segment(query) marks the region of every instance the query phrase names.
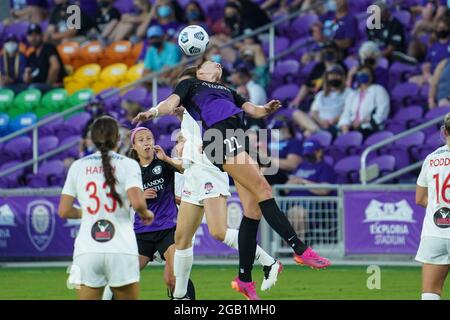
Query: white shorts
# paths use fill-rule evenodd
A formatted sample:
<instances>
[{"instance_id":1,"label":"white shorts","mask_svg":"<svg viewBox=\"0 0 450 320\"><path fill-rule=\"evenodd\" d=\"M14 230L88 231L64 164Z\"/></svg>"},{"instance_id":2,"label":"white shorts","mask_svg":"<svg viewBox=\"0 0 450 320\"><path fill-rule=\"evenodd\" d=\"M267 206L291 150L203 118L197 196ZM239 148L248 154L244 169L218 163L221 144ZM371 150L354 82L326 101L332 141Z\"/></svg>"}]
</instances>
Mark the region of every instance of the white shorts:
<instances>
[{"instance_id":1,"label":"white shorts","mask_svg":"<svg viewBox=\"0 0 450 320\"><path fill-rule=\"evenodd\" d=\"M212 165L201 165L193 163L184 170L184 183L181 196L182 201L201 206L203 205L203 200L210 198L215 198L221 196L221 195L227 197L231 195L229 189L229 181L228 174L219 170L218 168Z\"/></svg>"},{"instance_id":2,"label":"white shorts","mask_svg":"<svg viewBox=\"0 0 450 320\"><path fill-rule=\"evenodd\" d=\"M134 283L139 282L140 278L139 259L137 255L112 253L111 253L86 253L75 256L70 270L69 283L74 286L84 285L93 288L99 288L108 285L111 287L120 287Z\"/></svg>"},{"instance_id":3,"label":"white shorts","mask_svg":"<svg viewBox=\"0 0 450 320\"><path fill-rule=\"evenodd\" d=\"M435 237L423 237L420 242L419 248L415 260L422 263L438 265L450 265L450 239L441 238Z\"/></svg>"}]
</instances>

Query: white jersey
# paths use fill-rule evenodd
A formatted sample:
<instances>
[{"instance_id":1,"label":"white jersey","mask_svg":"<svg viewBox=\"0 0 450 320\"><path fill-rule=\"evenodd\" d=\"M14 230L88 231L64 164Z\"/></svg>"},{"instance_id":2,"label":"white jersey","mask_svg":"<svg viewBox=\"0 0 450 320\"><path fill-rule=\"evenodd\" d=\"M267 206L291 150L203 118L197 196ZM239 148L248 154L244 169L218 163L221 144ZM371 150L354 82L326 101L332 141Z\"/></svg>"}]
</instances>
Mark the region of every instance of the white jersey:
<instances>
[{"instance_id":1,"label":"white jersey","mask_svg":"<svg viewBox=\"0 0 450 320\"><path fill-rule=\"evenodd\" d=\"M137 244L133 227L134 217L127 195L127 190L134 187L142 188L143 184L139 164L134 160L110 151L111 162L117 182L116 189L123 202L122 208L109 193L109 188L106 186L100 152L95 153L75 161L70 168L62 193L77 198L82 210L82 215L79 233L75 241L74 256L86 253L117 253L138 255Z\"/></svg>"},{"instance_id":2,"label":"white jersey","mask_svg":"<svg viewBox=\"0 0 450 320\"><path fill-rule=\"evenodd\" d=\"M183 164L187 165L189 163L203 163L202 148L202 131L200 126L186 110L185 110L183 114L183 118L181 124L181 132L186 141L183 148L183 152L182 156L183 160Z\"/></svg>"},{"instance_id":3,"label":"white jersey","mask_svg":"<svg viewBox=\"0 0 450 320\"><path fill-rule=\"evenodd\" d=\"M422 237L437 237L450 239L450 217L445 210L440 209L450 208L450 147L447 145L439 148L427 156L423 163L421 171L417 181L417 185L423 187L428 188L428 203L422 231Z\"/></svg>"}]
</instances>

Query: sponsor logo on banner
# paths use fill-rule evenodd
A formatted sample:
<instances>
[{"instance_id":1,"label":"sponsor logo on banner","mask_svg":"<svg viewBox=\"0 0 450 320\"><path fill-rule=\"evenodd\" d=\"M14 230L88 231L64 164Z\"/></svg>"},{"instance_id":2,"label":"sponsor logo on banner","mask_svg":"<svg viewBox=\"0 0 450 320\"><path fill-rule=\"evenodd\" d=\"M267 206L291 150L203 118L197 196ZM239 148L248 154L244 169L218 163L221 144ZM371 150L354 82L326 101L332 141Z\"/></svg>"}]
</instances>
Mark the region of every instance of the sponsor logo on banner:
<instances>
[{"instance_id":1,"label":"sponsor logo on banner","mask_svg":"<svg viewBox=\"0 0 450 320\"><path fill-rule=\"evenodd\" d=\"M365 219L362 223L370 223L369 228L369 232L374 238L374 244L382 246L385 245L405 245L408 236L410 232L408 224L417 222L413 218L413 210L407 201L404 199L394 203L390 202L382 202L375 200L371 201L365 210Z\"/></svg>"},{"instance_id":2,"label":"sponsor logo on banner","mask_svg":"<svg viewBox=\"0 0 450 320\"><path fill-rule=\"evenodd\" d=\"M11 209L7 204L3 204L5 205L0 206L0 226L16 226L15 221L15 217L14 213Z\"/></svg>"},{"instance_id":3,"label":"sponsor logo on banner","mask_svg":"<svg viewBox=\"0 0 450 320\"><path fill-rule=\"evenodd\" d=\"M29 203L27 207L26 216L26 224L28 236L31 242L36 249L41 252L45 250L53 239L55 228L55 212L54 205L50 202L46 200L36 200Z\"/></svg>"}]
</instances>

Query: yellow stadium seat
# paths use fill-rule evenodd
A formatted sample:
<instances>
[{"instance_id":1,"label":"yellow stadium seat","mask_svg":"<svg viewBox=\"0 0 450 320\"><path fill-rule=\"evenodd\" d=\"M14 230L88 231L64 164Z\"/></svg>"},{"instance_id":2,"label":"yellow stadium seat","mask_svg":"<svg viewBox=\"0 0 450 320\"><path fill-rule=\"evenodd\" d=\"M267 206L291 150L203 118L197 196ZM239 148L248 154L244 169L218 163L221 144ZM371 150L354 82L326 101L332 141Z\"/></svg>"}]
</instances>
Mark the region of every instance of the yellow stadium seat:
<instances>
[{"instance_id":1,"label":"yellow stadium seat","mask_svg":"<svg viewBox=\"0 0 450 320\"><path fill-rule=\"evenodd\" d=\"M101 71L99 81L105 82L110 84L112 85L116 85L122 81L125 77L127 70L128 69L126 65L122 63L117 63L108 66Z\"/></svg>"},{"instance_id":2,"label":"yellow stadium seat","mask_svg":"<svg viewBox=\"0 0 450 320\"><path fill-rule=\"evenodd\" d=\"M65 78L64 81L65 87L68 83L75 82L79 82L83 83L88 87L98 79L100 74L101 68L98 64L87 64L77 69L72 75Z\"/></svg>"},{"instance_id":3,"label":"yellow stadium seat","mask_svg":"<svg viewBox=\"0 0 450 320\"><path fill-rule=\"evenodd\" d=\"M114 84L108 83L100 80L96 82L91 86L91 87L93 91L97 94L104 90L111 88L113 88L118 87Z\"/></svg>"},{"instance_id":4,"label":"yellow stadium seat","mask_svg":"<svg viewBox=\"0 0 450 320\"><path fill-rule=\"evenodd\" d=\"M136 81L142 77L144 68L144 64L142 63L138 63L140 64L133 65L127 72L125 76L125 81L130 82Z\"/></svg>"}]
</instances>

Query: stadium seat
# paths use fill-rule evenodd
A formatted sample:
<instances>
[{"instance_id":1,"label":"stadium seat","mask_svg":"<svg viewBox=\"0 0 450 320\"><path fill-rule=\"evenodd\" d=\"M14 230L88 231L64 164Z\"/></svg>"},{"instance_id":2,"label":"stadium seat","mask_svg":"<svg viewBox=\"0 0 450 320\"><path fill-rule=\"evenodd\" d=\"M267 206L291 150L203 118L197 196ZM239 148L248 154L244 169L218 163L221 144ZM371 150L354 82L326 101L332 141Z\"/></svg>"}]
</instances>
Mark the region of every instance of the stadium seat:
<instances>
[{"instance_id":1,"label":"stadium seat","mask_svg":"<svg viewBox=\"0 0 450 320\"><path fill-rule=\"evenodd\" d=\"M1 89L0 90L0 112L5 112L14 105L14 93L12 90L3 88Z\"/></svg>"},{"instance_id":2,"label":"stadium seat","mask_svg":"<svg viewBox=\"0 0 450 320\"><path fill-rule=\"evenodd\" d=\"M63 107L65 105L68 94L66 90L61 88L57 88L50 91L45 94L42 98L41 103L41 107L48 108L48 109L54 111L52 112L60 111Z\"/></svg>"},{"instance_id":3,"label":"stadium seat","mask_svg":"<svg viewBox=\"0 0 450 320\"><path fill-rule=\"evenodd\" d=\"M314 140L318 142L321 146L325 148L329 147L332 141L333 137L331 133L327 131L318 131L310 136L308 139L309 140Z\"/></svg>"},{"instance_id":4,"label":"stadium seat","mask_svg":"<svg viewBox=\"0 0 450 320\"><path fill-rule=\"evenodd\" d=\"M22 136L13 139L6 142L2 150L2 154L8 156L10 160L27 160L31 157L32 151L32 139L26 136Z\"/></svg>"},{"instance_id":5,"label":"stadium seat","mask_svg":"<svg viewBox=\"0 0 450 320\"><path fill-rule=\"evenodd\" d=\"M101 68L98 64L91 63L83 66L77 69L72 75L65 78L64 83L65 87L69 94L71 94L79 90L88 88L94 83L98 80L100 74Z\"/></svg>"},{"instance_id":6,"label":"stadium seat","mask_svg":"<svg viewBox=\"0 0 450 320\"><path fill-rule=\"evenodd\" d=\"M31 187L43 187L59 185L65 170L63 161L57 160L51 160L45 162L40 165L36 174L31 174L26 177L27 184Z\"/></svg>"},{"instance_id":7,"label":"stadium seat","mask_svg":"<svg viewBox=\"0 0 450 320\"><path fill-rule=\"evenodd\" d=\"M291 39L292 40L300 38L309 35L310 29L313 23L317 21L318 19L317 15L313 14L305 14L295 19L292 23L290 27L290 32L288 33Z\"/></svg>"},{"instance_id":8,"label":"stadium seat","mask_svg":"<svg viewBox=\"0 0 450 320\"><path fill-rule=\"evenodd\" d=\"M22 169L18 169L12 172L5 176L1 177L0 178L0 188L14 188L19 186L20 184L20 180L21 176L25 173L23 167ZM20 164L22 162L18 161L14 161L4 162L2 161L0 165L0 172L6 171L5 170L16 166Z\"/></svg>"},{"instance_id":9,"label":"stadium seat","mask_svg":"<svg viewBox=\"0 0 450 320\"><path fill-rule=\"evenodd\" d=\"M34 124L37 122L37 118L36 114L32 113L26 113L17 116L11 120L10 119L9 125L9 129L14 132L15 131L25 128Z\"/></svg>"},{"instance_id":10,"label":"stadium seat","mask_svg":"<svg viewBox=\"0 0 450 320\"><path fill-rule=\"evenodd\" d=\"M382 177L394 171L396 166L396 158L391 155L384 155L372 159L368 161L368 166L375 164L378 166L379 173L378 177Z\"/></svg>"},{"instance_id":11,"label":"stadium seat","mask_svg":"<svg viewBox=\"0 0 450 320\"><path fill-rule=\"evenodd\" d=\"M99 81L111 84L112 85L118 85L125 77L128 68L126 64L120 63L117 63L110 65L103 69L100 74Z\"/></svg>"},{"instance_id":12,"label":"stadium seat","mask_svg":"<svg viewBox=\"0 0 450 320\"><path fill-rule=\"evenodd\" d=\"M62 127L64 123L64 117L60 115L53 120L39 127L39 137L44 137L54 135L57 133L58 129ZM52 114L50 114L46 116L50 116ZM46 117L45 115L44 118Z\"/></svg>"},{"instance_id":13,"label":"stadium seat","mask_svg":"<svg viewBox=\"0 0 450 320\"><path fill-rule=\"evenodd\" d=\"M397 169L405 167L412 163L413 159L413 154L417 154L419 147L422 146L425 140L425 136L423 132L416 132L405 137L395 141L388 149L388 154L393 155L396 159L396 163Z\"/></svg>"},{"instance_id":14,"label":"stadium seat","mask_svg":"<svg viewBox=\"0 0 450 320\"><path fill-rule=\"evenodd\" d=\"M71 41L66 41L68 42L64 42L59 45L58 45L57 49L60 56L64 65L69 65L73 66L74 63L77 58L79 46L79 43Z\"/></svg>"},{"instance_id":15,"label":"stadium seat","mask_svg":"<svg viewBox=\"0 0 450 320\"><path fill-rule=\"evenodd\" d=\"M94 63L98 63L98 62L100 58L103 54L103 48L100 42L96 41L92 41L79 48L78 52L78 56L74 63L73 67L76 69L84 65Z\"/></svg>"},{"instance_id":16,"label":"stadium seat","mask_svg":"<svg viewBox=\"0 0 450 320\"><path fill-rule=\"evenodd\" d=\"M299 88L300 87L296 84L289 84L279 87L273 91L271 95L272 99L276 99L281 101L282 105L286 106L294 99L298 92Z\"/></svg>"},{"instance_id":17,"label":"stadium seat","mask_svg":"<svg viewBox=\"0 0 450 320\"><path fill-rule=\"evenodd\" d=\"M8 114L4 113L0 113L0 136L3 136L7 134L9 130L9 118Z\"/></svg>"},{"instance_id":18,"label":"stadium seat","mask_svg":"<svg viewBox=\"0 0 450 320\"><path fill-rule=\"evenodd\" d=\"M132 46L131 42L126 40L121 41L113 42L109 46L105 48L104 52L100 58L98 63L104 68L112 64L123 63L128 66L132 66L136 61L131 61L132 53Z\"/></svg>"},{"instance_id":19,"label":"stadium seat","mask_svg":"<svg viewBox=\"0 0 450 320\"><path fill-rule=\"evenodd\" d=\"M65 109L87 102L94 97L94 93L92 89L82 89L70 95L68 99L66 104Z\"/></svg>"},{"instance_id":20,"label":"stadium seat","mask_svg":"<svg viewBox=\"0 0 450 320\"><path fill-rule=\"evenodd\" d=\"M130 83L140 79L142 77L143 73L144 67L143 63L139 63L130 67L126 73L124 81L127 83Z\"/></svg>"},{"instance_id":21,"label":"stadium seat","mask_svg":"<svg viewBox=\"0 0 450 320\"><path fill-rule=\"evenodd\" d=\"M337 162L334 167L337 175L337 183L343 184L354 183L359 183L360 157L358 156L350 156L342 159Z\"/></svg>"},{"instance_id":22,"label":"stadium seat","mask_svg":"<svg viewBox=\"0 0 450 320\"><path fill-rule=\"evenodd\" d=\"M332 157L336 162L340 159L348 155L354 154L358 151L358 147L362 144L363 138L361 133L357 131L352 131L341 135L337 137L333 143L333 145L328 148L326 153Z\"/></svg>"},{"instance_id":23,"label":"stadium seat","mask_svg":"<svg viewBox=\"0 0 450 320\"><path fill-rule=\"evenodd\" d=\"M15 97L14 102L14 107L10 108L8 112L11 118L13 118L20 114L27 113L32 111L39 106L41 98L41 94L40 90L36 89L28 89L21 92Z\"/></svg>"}]
</instances>

